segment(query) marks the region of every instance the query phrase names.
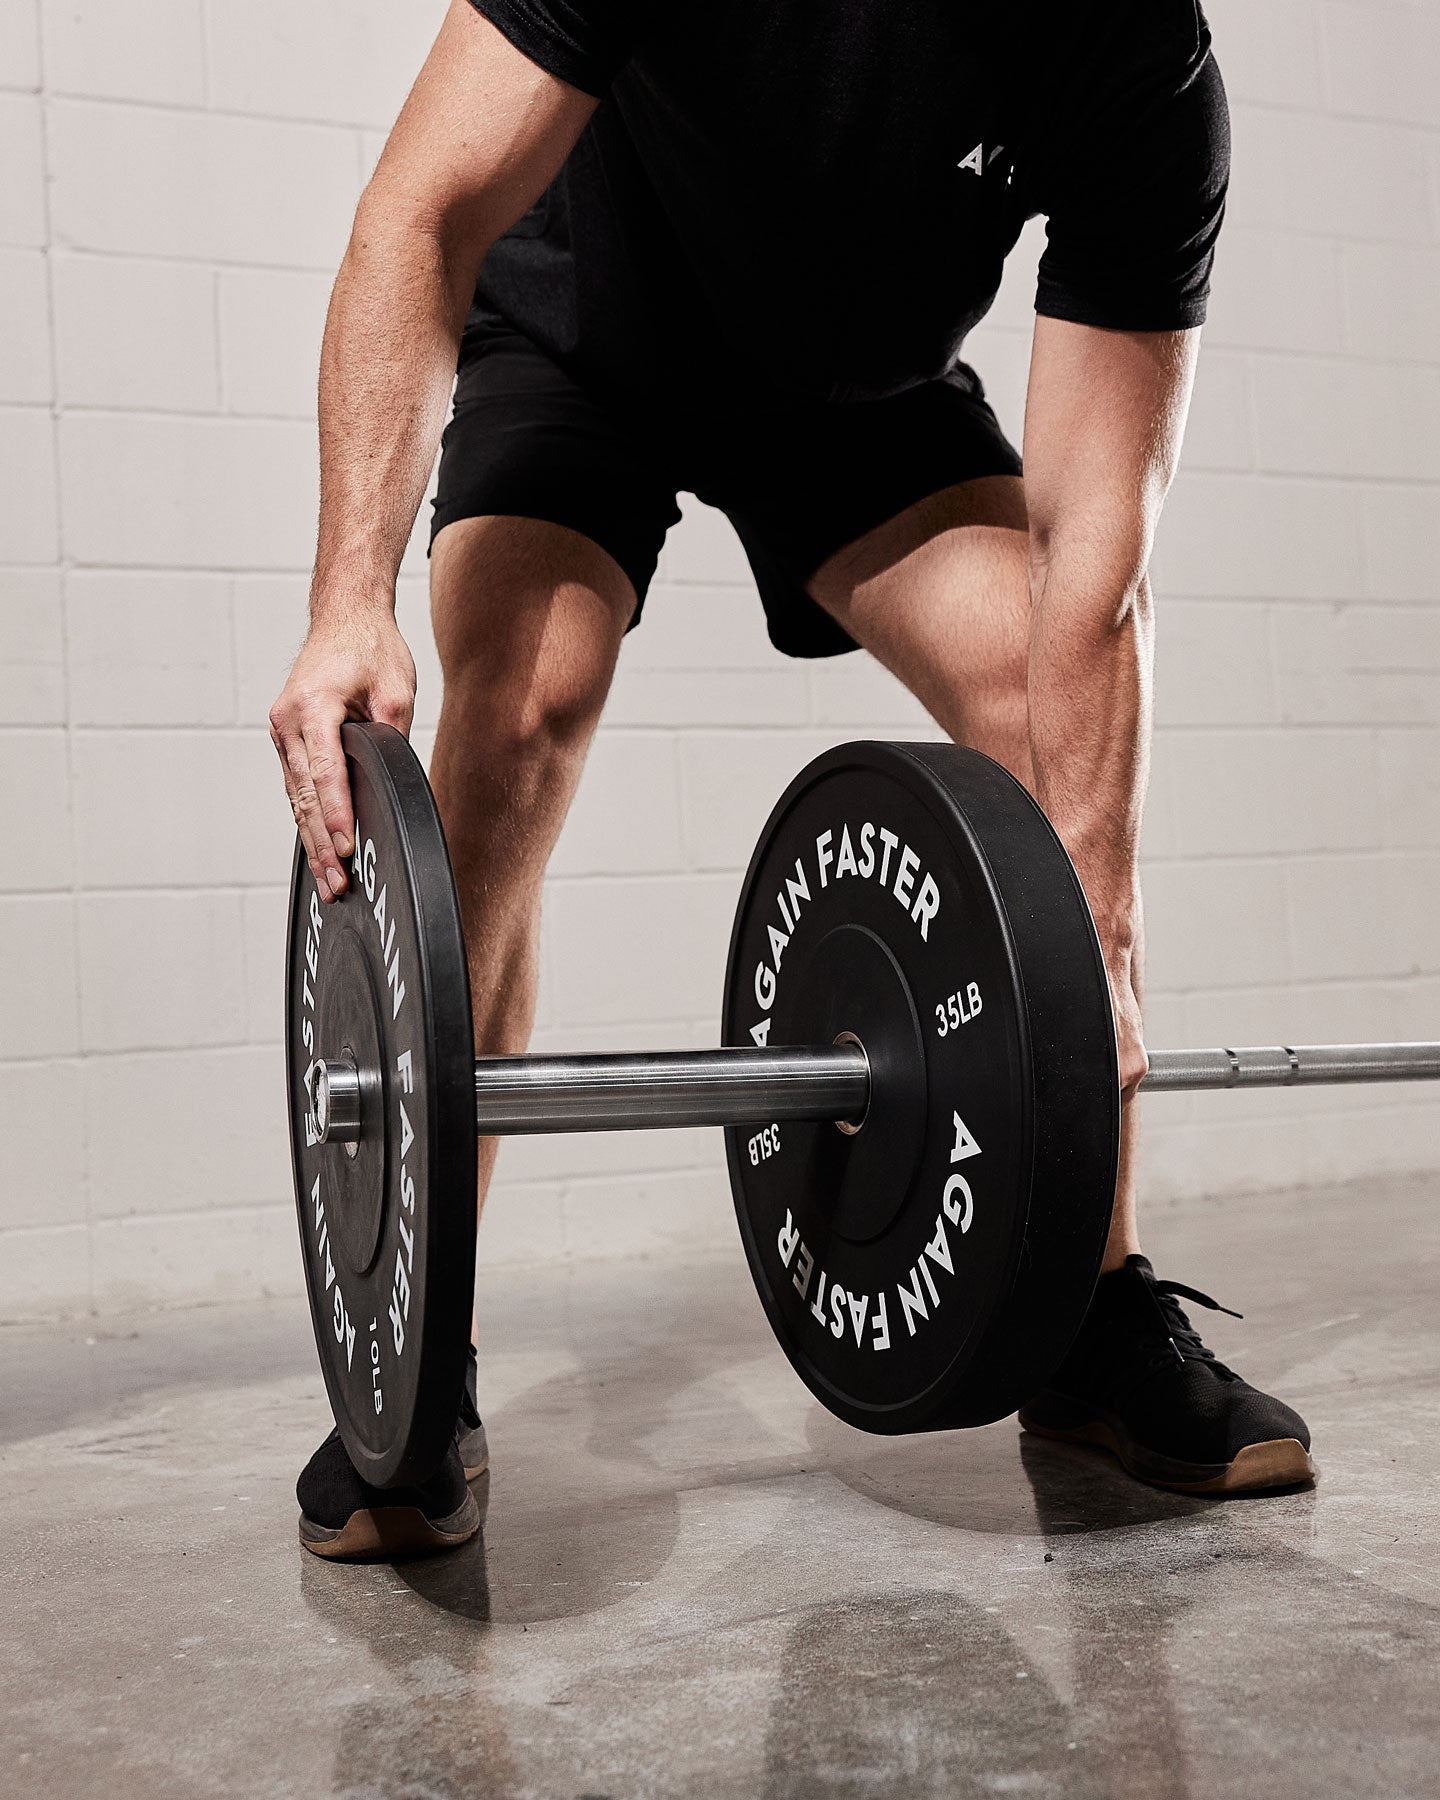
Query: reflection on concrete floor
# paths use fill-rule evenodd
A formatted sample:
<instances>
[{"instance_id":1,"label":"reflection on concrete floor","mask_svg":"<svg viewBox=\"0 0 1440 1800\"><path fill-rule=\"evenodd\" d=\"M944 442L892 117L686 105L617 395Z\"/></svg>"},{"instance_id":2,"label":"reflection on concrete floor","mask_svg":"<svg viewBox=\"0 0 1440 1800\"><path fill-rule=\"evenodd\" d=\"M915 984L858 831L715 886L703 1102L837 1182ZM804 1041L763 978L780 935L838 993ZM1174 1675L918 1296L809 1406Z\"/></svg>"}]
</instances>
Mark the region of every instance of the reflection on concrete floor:
<instances>
[{"instance_id":1,"label":"reflection on concrete floor","mask_svg":"<svg viewBox=\"0 0 1440 1800\"><path fill-rule=\"evenodd\" d=\"M849 1431L814 1405L771 1342L740 1265L598 1265L483 1281L485 1410L494 1459L483 1535L451 1557L361 1569L317 1563L294 1544L293 1476L326 1425L300 1309L219 1310L141 1323L103 1349L72 1333L11 1334L8 1361L20 1374L3 1427L11 1570L0 1647L0 1760L23 1792L137 1794L967 1796L1440 1795L1440 1553L1435 1549L1440 1221L1421 1183L1207 1208L1158 1220L1152 1250L1162 1270L1211 1289L1252 1315L1210 1331L1219 1352L1308 1412L1324 1473L1319 1489L1237 1503L1181 1498L1135 1485L1100 1454L1031 1440L1010 1421L978 1432L882 1441ZM1363 1201L1367 1243L1357 1255L1356 1201Z\"/></svg>"}]
</instances>

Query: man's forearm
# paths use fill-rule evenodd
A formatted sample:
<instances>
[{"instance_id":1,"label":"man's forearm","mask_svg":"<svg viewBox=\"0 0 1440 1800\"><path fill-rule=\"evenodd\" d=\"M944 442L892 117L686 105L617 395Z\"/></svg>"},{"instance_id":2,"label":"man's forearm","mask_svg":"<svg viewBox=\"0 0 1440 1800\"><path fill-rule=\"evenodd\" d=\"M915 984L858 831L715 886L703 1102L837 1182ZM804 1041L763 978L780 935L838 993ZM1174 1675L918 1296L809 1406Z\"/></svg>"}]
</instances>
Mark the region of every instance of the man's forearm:
<instances>
[{"instance_id":1,"label":"man's forearm","mask_svg":"<svg viewBox=\"0 0 1440 1800\"><path fill-rule=\"evenodd\" d=\"M1025 482L1029 519L1032 622L1029 692L1031 746L1037 793L1081 874L1120 999L1133 984L1132 954L1142 948L1137 846L1148 770L1152 699L1153 624L1147 572L1155 528L1177 462L1199 334L1112 332L1039 317L1036 327L1026 419Z\"/></svg>"},{"instance_id":2,"label":"man's forearm","mask_svg":"<svg viewBox=\"0 0 1440 1800\"><path fill-rule=\"evenodd\" d=\"M1108 959L1135 949L1140 931L1138 844L1148 770L1152 693L1153 622L1147 580L1106 572L1103 561L1082 552L1073 556L1060 549L1032 564L1032 630L1029 681L1031 747L1038 797L1069 851L1085 888Z\"/></svg>"},{"instance_id":3,"label":"man's forearm","mask_svg":"<svg viewBox=\"0 0 1440 1800\"><path fill-rule=\"evenodd\" d=\"M382 201L363 200L332 295L322 347L319 389L321 488L319 534L312 595L312 614L393 604L394 580L426 487L447 410L460 336L484 246L447 244L444 227L395 213Z\"/></svg>"}]
</instances>

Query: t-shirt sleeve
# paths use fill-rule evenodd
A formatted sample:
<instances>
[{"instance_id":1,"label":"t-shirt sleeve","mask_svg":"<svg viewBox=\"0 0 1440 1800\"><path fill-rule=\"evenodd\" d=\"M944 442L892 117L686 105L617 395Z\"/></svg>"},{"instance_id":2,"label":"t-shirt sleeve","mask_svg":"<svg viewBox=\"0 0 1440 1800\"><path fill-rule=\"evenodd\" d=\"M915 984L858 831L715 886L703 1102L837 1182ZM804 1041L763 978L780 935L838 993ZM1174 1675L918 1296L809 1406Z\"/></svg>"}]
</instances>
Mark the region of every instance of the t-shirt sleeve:
<instances>
[{"instance_id":1,"label":"t-shirt sleeve","mask_svg":"<svg viewBox=\"0 0 1440 1800\"><path fill-rule=\"evenodd\" d=\"M1076 8L1091 24L1045 114L1030 183L1032 209L1047 214L1047 246L1040 264L1036 311L1047 316L1115 330L1181 330L1203 323L1229 176L1229 118L1224 86L1210 46L1209 30L1195 0L1138 0L1132 3ZM1107 21L1102 31L1093 30L1097 16Z\"/></svg>"},{"instance_id":2,"label":"t-shirt sleeve","mask_svg":"<svg viewBox=\"0 0 1440 1800\"><path fill-rule=\"evenodd\" d=\"M596 97L602 97L630 55L636 31L632 7L623 0L469 0L525 56L566 83Z\"/></svg>"}]
</instances>

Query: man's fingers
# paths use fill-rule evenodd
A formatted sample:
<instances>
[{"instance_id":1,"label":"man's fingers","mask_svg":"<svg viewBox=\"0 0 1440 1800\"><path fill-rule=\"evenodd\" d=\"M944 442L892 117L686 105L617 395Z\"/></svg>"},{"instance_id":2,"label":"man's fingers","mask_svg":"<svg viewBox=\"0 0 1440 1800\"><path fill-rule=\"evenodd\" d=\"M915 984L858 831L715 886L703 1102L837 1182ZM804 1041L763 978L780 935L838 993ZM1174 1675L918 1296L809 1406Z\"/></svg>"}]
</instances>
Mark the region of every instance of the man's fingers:
<instances>
[{"instance_id":1,"label":"man's fingers","mask_svg":"<svg viewBox=\"0 0 1440 1800\"><path fill-rule=\"evenodd\" d=\"M303 760L304 754L303 741L298 741L298 756L292 744L291 776L292 780L292 804L302 837L309 847L309 862L323 901L329 901L345 891L346 878L325 821L322 806Z\"/></svg>"},{"instance_id":2,"label":"man's fingers","mask_svg":"<svg viewBox=\"0 0 1440 1800\"><path fill-rule=\"evenodd\" d=\"M346 877L335 847L313 776L310 751L303 731L279 725L276 729L293 813L322 899L327 902L345 891ZM338 722L332 729L337 753L339 746Z\"/></svg>"},{"instance_id":3,"label":"man's fingers","mask_svg":"<svg viewBox=\"0 0 1440 1800\"><path fill-rule=\"evenodd\" d=\"M381 631L376 642L347 640L311 633L270 716L272 738L280 753L295 820L321 896L326 901L339 897L348 887L347 866L354 850L356 831L354 806L342 740L342 727L347 717L380 719L407 734L413 718L414 663L391 625L392 644Z\"/></svg>"},{"instance_id":4,"label":"man's fingers","mask_svg":"<svg viewBox=\"0 0 1440 1800\"><path fill-rule=\"evenodd\" d=\"M330 841L338 862L343 862L353 851L354 826L353 805L340 733L340 721L318 720L307 722L302 733L309 772L324 830Z\"/></svg>"},{"instance_id":5,"label":"man's fingers","mask_svg":"<svg viewBox=\"0 0 1440 1800\"><path fill-rule=\"evenodd\" d=\"M1119 1047L1120 1076L1122 1091L1127 1096L1134 1093L1148 1071L1149 1059L1137 1026L1121 1032Z\"/></svg>"},{"instance_id":6,"label":"man's fingers","mask_svg":"<svg viewBox=\"0 0 1440 1800\"><path fill-rule=\"evenodd\" d=\"M280 761L292 814L307 861L313 872L317 866L313 838L301 807L292 790L292 776L283 738L278 730L272 727L271 735Z\"/></svg>"}]
</instances>

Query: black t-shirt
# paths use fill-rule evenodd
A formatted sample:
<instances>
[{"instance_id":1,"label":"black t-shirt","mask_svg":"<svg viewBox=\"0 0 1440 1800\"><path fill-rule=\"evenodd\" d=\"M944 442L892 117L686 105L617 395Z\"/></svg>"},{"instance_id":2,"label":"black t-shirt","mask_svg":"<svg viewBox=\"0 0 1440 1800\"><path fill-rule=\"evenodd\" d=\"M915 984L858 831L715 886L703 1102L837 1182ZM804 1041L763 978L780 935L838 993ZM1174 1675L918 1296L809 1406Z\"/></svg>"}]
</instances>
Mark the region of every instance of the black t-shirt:
<instances>
[{"instance_id":1,"label":"black t-shirt","mask_svg":"<svg viewBox=\"0 0 1440 1800\"><path fill-rule=\"evenodd\" d=\"M844 400L876 398L943 374L994 299L1003 262L1027 217L1044 213L1049 224L1036 305L1046 315L1111 329L1176 330L1201 323L1228 175L1228 114L1199 0L471 0L525 56L602 102L550 191L486 257L476 303L517 327L578 376L632 393L695 388Z\"/></svg>"}]
</instances>

